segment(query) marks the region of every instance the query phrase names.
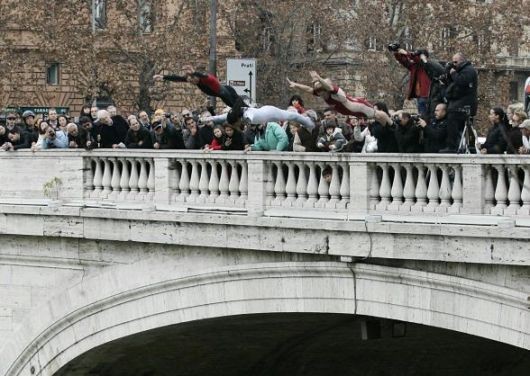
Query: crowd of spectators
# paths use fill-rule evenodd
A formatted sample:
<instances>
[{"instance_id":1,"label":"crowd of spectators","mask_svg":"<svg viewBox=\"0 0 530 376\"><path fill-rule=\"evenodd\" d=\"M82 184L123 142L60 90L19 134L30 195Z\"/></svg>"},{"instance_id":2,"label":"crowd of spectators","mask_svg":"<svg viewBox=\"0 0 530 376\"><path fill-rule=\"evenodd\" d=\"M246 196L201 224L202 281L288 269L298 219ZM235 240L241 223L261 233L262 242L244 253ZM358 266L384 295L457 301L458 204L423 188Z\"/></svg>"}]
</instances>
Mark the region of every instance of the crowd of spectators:
<instances>
[{"instance_id":1,"label":"crowd of spectators","mask_svg":"<svg viewBox=\"0 0 530 376\"><path fill-rule=\"evenodd\" d=\"M27 149L35 151L54 148L68 148L92 150L96 148L131 149L192 149L208 151L230 150L352 153L451 153L474 152L484 154L530 154L530 122L523 103L511 105L507 108L495 107L490 110L489 119L490 125L485 139L480 144L472 126L472 120L477 110L477 96L478 76L476 70L463 54L457 52L448 63L430 58L427 50L406 51L397 44L387 46L397 61L409 71L407 98L417 101L417 111L391 111L385 103L379 102L372 105L363 100L364 106L382 115L368 119L356 112L345 112L338 100L328 101L333 106L321 111L309 110L300 96L294 95L284 107L298 115L282 118L295 118L298 122L292 121L251 124L250 121L214 123L213 118L228 119L229 116L214 116L214 108L185 109L177 114L159 108L151 114L146 111L122 116L114 105L104 109L84 105L78 117L59 114L52 108L43 116L26 110L21 114L11 110L5 114L5 124L0 124L0 151ZM234 110L226 107L224 111L230 116ZM308 87L310 92L317 93Z\"/></svg>"},{"instance_id":2,"label":"crowd of spectators","mask_svg":"<svg viewBox=\"0 0 530 376\"><path fill-rule=\"evenodd\" d=\"M244 124L243 129L226 123L222 125L203 120L211 116L210 111L199 109L193 110L185 109L179 113L171 113L158 108L151 116L145 111L123 117L114 106L103 109L85 106L77 117L59 115L53 108L44 116L28 111L19 114L13 111L5 114L5 124L0 125L0 150L5 151L28 149L35 151L56 148L67 148L91 150L97 148L130 149L194 149L208 151L226 150L352 153L438 153L447 148L448 118L447 103L438 103L430 120L405 111L390 111L384 103L376 103L374 107L389 114L393 120L393 124L383 124L365 118L338 114L330 107L321 112L305 109L302 98L294 95L286 108L310 116L318 121L312 131L295 122L256 124ZM530 154L530 122L522 104L514 104L505 109L498 107L491 109L489 117L490 127L484 143L477 145L477 152L484 154Z\"/></svg>"}]
</instances>

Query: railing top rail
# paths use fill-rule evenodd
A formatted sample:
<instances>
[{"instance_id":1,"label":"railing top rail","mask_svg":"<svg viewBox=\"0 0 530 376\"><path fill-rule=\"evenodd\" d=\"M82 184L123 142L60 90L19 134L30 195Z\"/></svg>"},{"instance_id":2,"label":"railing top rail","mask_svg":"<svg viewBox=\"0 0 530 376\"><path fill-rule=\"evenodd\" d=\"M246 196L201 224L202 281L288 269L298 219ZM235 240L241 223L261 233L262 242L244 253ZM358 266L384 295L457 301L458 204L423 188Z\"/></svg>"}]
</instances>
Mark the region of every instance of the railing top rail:
<instances>
[{"instance_id":1,"label":"railing top rail","mask_svg":"<svg viewBox=\"0 0 530 376\"><path fill-rule=\"evenodd\" d=\"M55 149L35 152L28 150L21 150L14 152L8 152L0 153L0 159L54 158L69 157L91 157L154 158L216 159L282 161L319 162L353 162L376 163L438 163L461 164L530 164L530 156L514 155L461 155L439 154L413 154L391 153L370 154L348 153L305 153L283 152L269 152L217 151L207 152L196 150L129 150L103 149L90 151L66 149L60 150Z\"/></svg>"}]
</instances>

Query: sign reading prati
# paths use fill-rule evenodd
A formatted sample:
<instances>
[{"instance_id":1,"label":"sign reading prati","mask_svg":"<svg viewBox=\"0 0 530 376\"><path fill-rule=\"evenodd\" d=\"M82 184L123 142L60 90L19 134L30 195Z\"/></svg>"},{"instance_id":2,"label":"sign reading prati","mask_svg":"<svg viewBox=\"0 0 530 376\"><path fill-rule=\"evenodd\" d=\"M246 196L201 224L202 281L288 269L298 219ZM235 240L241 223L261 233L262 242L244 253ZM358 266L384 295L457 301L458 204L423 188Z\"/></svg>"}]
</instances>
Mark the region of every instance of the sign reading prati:
<instances>
[{"instance_id":1,"label":"sign reading prati","mask_svg":"<svg viewBox=\"0 0 530 376\"><path fill-rule=\"evenodd\" d=\"M226 78L227 84L233 87L239 95L249 97L251 102L256 102L256 59L227 59L227 76Z\"/></svg>"}]
</instances>

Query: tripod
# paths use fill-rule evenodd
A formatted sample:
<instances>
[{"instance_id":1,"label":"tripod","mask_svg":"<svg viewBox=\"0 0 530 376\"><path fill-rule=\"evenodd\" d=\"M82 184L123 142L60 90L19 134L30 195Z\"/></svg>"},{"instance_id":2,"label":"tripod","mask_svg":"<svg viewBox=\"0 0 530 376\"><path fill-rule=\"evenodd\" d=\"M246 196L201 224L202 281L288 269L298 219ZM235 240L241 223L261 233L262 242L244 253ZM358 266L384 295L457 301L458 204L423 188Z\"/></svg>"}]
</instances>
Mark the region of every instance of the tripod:
<instances>
[{"instance_id":1,"label":"tripod","mask_svg":"<svg viewBox=\"0 0 530 376\"><path fill-rule=\"evenodd\" d=\"M474 117L471 114L471 106L465 106L462 110L466 115L466 119L460 142L457 150L457 154L476 154L477 150L476 146L477 134L473 126Z\"/></svg>"}]
</instances>

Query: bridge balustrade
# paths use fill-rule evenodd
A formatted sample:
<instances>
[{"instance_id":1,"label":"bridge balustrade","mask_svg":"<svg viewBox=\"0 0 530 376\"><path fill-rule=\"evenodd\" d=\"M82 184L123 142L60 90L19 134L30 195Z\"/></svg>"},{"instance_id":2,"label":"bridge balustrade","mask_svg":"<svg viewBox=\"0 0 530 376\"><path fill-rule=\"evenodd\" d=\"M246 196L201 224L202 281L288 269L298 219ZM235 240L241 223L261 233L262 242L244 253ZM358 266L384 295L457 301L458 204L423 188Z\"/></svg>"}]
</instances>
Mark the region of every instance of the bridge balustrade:
<instances>
[{"instance_id":1,"label":"bridge balustrade","mask_svg":"<svg viewBox=\"0 0 530 376\"><path fill-rule=\"evenodd\" d=\"M297 153L233 152L168 151L96 150L91 152L68 150L51 150L36 153L26 152L3 153L0 157L0 177L4 183L0 198L1 203L45 202L42 186L54 177L62 178L62 186L58 188L57 197L62 203L140 208L172 210L187 210L192 209L233 211L238 214L261 215L272 210L290 211L294 216L305 211L316 213L431 215L474 214L513 216L530 216L530 159L525 156L438 155ZM323 177L323 170L330 171L330 178Z\"/></svg>"}]
</instances>

